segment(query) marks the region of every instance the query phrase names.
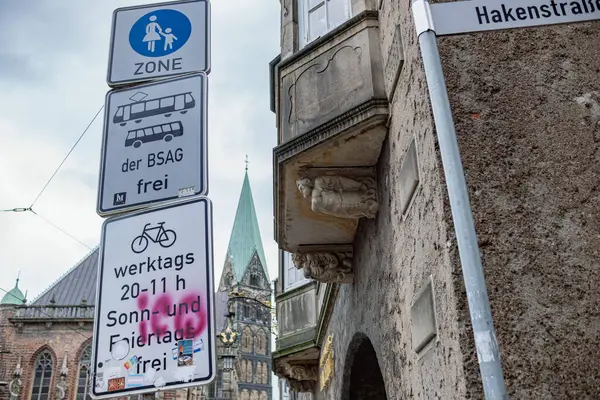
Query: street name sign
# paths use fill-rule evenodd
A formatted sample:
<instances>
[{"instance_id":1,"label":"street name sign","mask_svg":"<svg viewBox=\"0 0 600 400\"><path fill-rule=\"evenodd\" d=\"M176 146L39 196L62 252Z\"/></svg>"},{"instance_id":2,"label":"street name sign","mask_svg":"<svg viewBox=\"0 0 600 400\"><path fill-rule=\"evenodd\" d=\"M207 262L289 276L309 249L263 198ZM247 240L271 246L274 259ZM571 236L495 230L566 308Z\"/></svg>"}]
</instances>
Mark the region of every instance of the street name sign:
<instances>
[{"instance_id":1,"label":"street name sign","mask_svg":"<svg viewBox=\"0 0 600 400\"><path fill-rule=\"evenodd\" d=\"M205 195L208 189L207 137L206 133L207 93L207 75L200 73L108 92L106 98L97 208L98 215L103 216L127 211L189 195Z\"/></svg>"},{"instance_id":2,"label":"street name sign","mask_svg":"<svg viewBox=\"0 0 600 400\"><path fill-rule=\"evenodd\" d=\"M210 4L208 0L184 0L179 1L116 9L113 14L107 81L109 86L114 86L145 81L193 72L204 72L208 74L210 70Z\"/></svg>"},{"instance_id":3,"label":"street name sign","mask_svg":"<svg viewBox=\"0 0 600 400\"><path fill-rule=\"evenodd\" d=\"M98 284L91 373L92 398L104 398L175 389L209 383L215 377L215 339L213 284L212 205L207 198L197 197L192 199L177 201L166 205L107 219L103 224L99 254Z\"/></svg>"},{"instance_id":4,"label":"street name sign","mask_svg":"<svg viewBox=\"0 0 600 400\"><path fill-rule=\"evenodd\" d=\"M471 0L430 4L433 27L437 36L449 35L472 32L508 29L588 21L600 19L600 0L577 0L571 1L549 0L510 0L500 1L478 0Z\"/></svg>"}]
</instances>

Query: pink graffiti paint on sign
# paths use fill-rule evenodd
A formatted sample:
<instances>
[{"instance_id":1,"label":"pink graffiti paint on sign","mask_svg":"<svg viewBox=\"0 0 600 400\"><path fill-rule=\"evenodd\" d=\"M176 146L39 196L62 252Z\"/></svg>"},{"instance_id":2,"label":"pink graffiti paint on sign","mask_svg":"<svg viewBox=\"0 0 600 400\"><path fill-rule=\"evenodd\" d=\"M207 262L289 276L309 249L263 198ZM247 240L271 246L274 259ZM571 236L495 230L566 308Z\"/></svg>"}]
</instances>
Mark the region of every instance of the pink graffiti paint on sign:
<instances>
[{"instance_id":1,"label":"pink graffiti paint on sign","mask_svg":"<svg viewBox=\"0 0 600 400\"><path fill-rule=\"evenodd\" d=\"M187 337L191 333L194 339L201 335L206 328L208 323L206 305L204 298L200 293L187 293L182 296L180 300L174 302L170 294L166 293L155 297L154 303L150 304L151 299L149 295L145 293L138 297L137 305L139 310L150 309L150 321L141 321L138 326L141 342L146 343L149 334L154 334L162 338L170 330L182 330ZM194 312L194 304L197 308Z\"/></svg>"}]
</instances>

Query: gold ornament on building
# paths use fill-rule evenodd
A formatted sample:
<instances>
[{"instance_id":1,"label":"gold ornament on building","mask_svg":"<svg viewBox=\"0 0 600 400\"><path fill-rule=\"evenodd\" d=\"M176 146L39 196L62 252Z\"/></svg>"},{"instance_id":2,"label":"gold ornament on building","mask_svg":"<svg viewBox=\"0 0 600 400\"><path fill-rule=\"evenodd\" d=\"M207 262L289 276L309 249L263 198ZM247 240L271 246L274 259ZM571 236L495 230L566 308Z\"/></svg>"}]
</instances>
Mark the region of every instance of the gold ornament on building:
<instances>
[{"instance_id":1,"label":"gold ornament on building","mask_svg":"<svg viewBox=\"0 0 600 400\"><path fill-rule=\"evenodd\" d=\"M325 344L322 350L319 364L320 370L320 388L322 392L325 389L332 377L334 373L333 342L333 336L329 335Z\"/></svg>"}]
</instances>

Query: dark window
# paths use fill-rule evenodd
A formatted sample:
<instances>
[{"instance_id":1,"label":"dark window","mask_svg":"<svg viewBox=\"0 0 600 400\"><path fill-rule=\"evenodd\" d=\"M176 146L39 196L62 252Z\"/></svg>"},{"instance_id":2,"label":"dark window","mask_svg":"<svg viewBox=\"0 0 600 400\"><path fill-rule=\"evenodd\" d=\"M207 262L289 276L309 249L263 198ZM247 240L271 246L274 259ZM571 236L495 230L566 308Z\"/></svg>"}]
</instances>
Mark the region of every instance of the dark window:
<instances>
[{"instance_id":1,"label":"dark window","mask_svg":"<svg viewBox=\"0 0 600 400\"><path fill-rule=\"evenodd\" d=\"M250 279L250 285L253 286L259 286L260 284L260 279L258 275L256 274L251 274Z\"/></svg>"},{"instance_id":2,"label":"dark window","mask_svg":"<svg viewBox=\"0 0 600 400\"><path fill-rule=\"evenodd\" d=\"M35 366L35 373L33 383L31 398L35 400L50 399L50 385L53 367L53 362L51 354L45 350L37 358Z\"/></svg>"},{"instance_id":3,"label":"dark window","mask_svg":"<svg viewBox=\"0 0 600 400\"><path fill-rule=\"evenodd\" d=\"M76 400L87 400L91 399L89 392L89 371L91 355L91 347L89 344L84 350L81 357L79 364L79 371L77 385L77 391Z\"/></svg>"}]
</instances>

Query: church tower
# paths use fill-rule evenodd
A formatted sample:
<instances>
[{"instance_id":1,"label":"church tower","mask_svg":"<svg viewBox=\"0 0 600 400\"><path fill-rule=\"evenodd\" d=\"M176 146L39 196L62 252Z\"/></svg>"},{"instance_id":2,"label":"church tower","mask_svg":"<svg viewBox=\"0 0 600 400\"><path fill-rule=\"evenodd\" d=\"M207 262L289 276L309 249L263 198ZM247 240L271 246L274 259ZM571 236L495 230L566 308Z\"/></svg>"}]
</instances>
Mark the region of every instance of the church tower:
<instances>
[{"instance_id":1,"label":"church tower","mask_svg":"<svg viewBox=\"0 0 600 400\"><path fill-rule=\"evenodd\" d=\"M235 368L237 377L237 400L272 400L271 375L271 345L270 341L271 321L271 309L263 303L270 304L272 291L249 179L247 167L244 179L222 273L216 295L217 329L222 330L228 324L223 315L231 311L231 327L237 334L237 364ZM219 371L217 393L219 391L222 371Z\"/></svg>"}]
</instances>

